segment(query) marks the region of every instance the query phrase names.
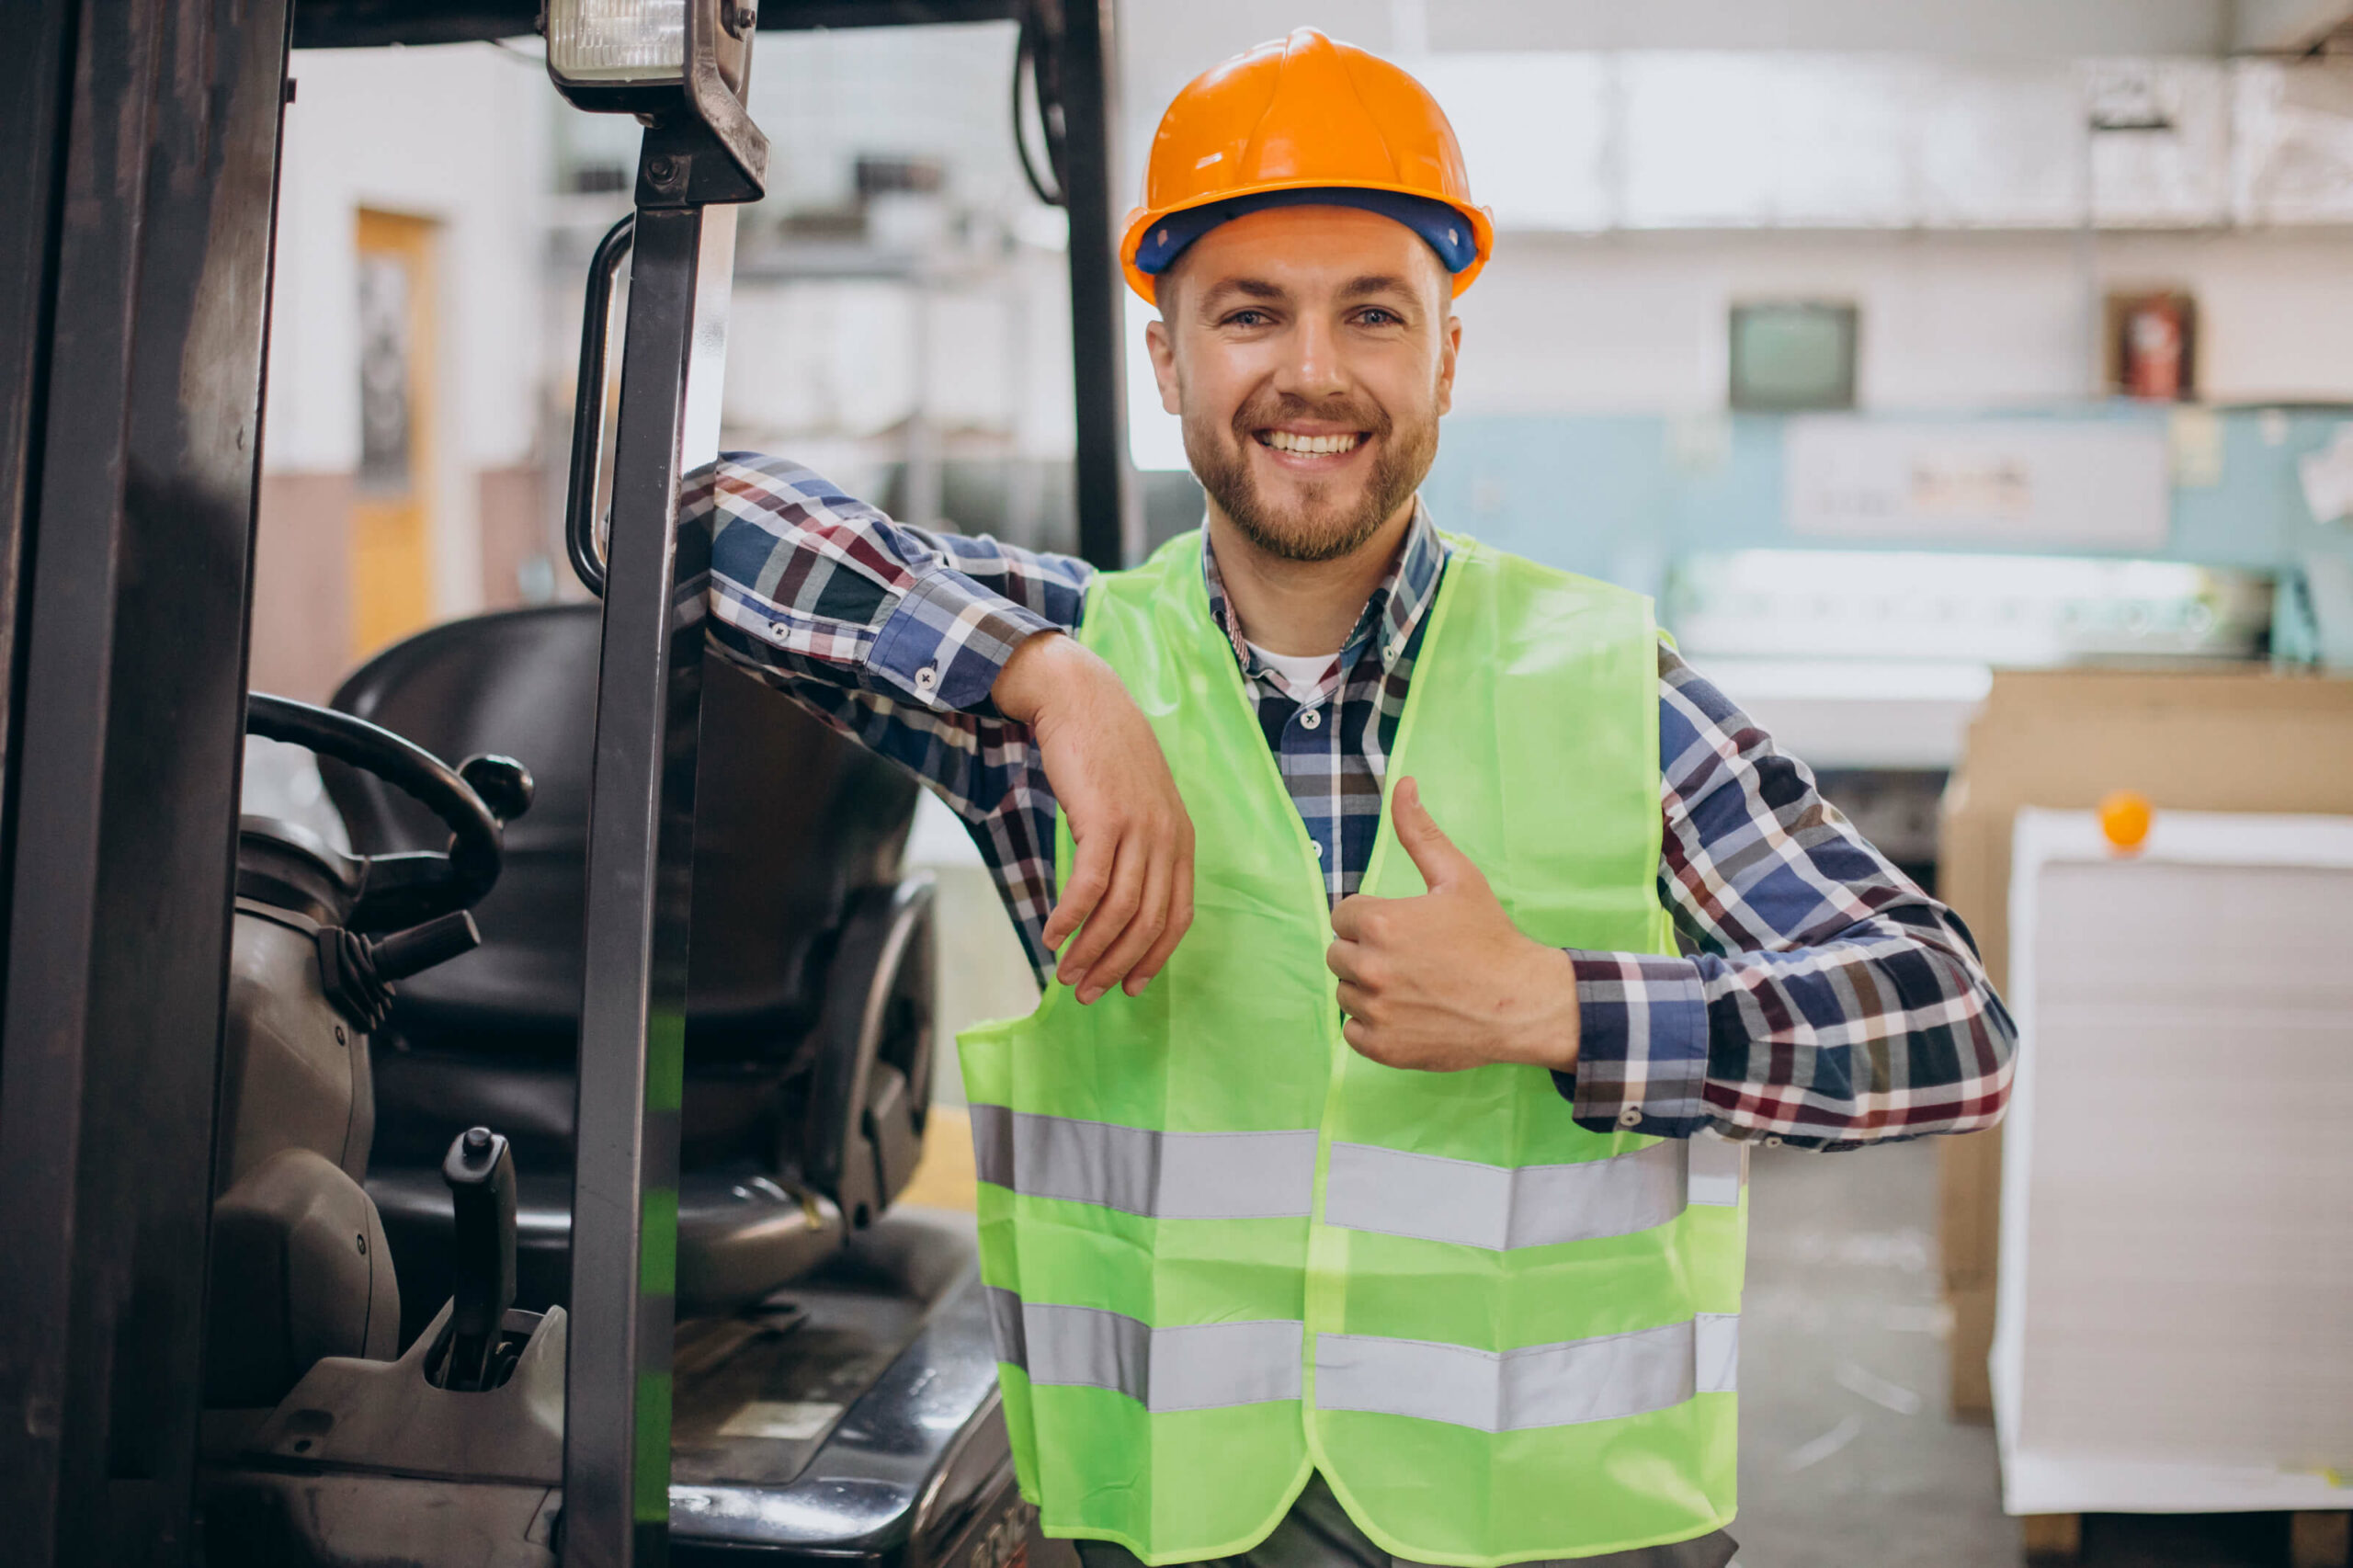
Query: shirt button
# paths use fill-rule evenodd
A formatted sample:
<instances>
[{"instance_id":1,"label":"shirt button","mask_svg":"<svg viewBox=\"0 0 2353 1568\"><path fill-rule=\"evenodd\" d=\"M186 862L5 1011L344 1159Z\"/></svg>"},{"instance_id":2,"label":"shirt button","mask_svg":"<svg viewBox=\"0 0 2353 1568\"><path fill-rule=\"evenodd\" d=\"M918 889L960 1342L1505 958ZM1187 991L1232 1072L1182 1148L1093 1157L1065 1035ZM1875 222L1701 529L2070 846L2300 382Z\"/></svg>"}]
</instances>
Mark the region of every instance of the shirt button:
<instances>
[{"instance_id":1,"label":"shirt button","mask_svg":"<svg viewBox=\"0 0 2353 1568\"><path fill-rule=\"evenodd\" d=\"M1320 861L1323 858L1324 853L1324 847L1321 841L1311 841L1311 849L1313 857Z\"/></svg>"},{"instance_id":2,"label":"shirt button","mask_svg":"<svg viewBox=\"0 0 2353 1568\"><path fill-rule=\"evenodd\" d=\"M1620 1125L1631 1128L1638 1125L1643 1118L1640 1105L1631 1105L1621 1109L1618 1119Z\"/></svg>"},{"instance_id":3,"label":"shirt button","mask_svg":"<svg viewBox=\"0 0 2353 1568\"><path fill-rule=\"evenodd\" d=\"M1769 1135L1763 1140L1764 1146L1770 1148L1781 1146L1783 1142L1779 1135Z\"/></svg>"},{"instance_id":4,"label":"shirt button","mask_svg":"<svg viewBox=\"0 0 2353 1568\"><path fill-rule=\"evenodd\" d=\"M928 694L938 686L938 671L937 664L924 665L915 673L915 683L918 692Z\"/></svg>"},{"instance_id":5,"label":"shirt button","mask_svg":"<svg viewBox=\"0 0 2353 1568\"><path fill-rule=\"evenodd\" d=\"M1320 710L1309 709L1299 714L1299 722L1302 727L1311 731L1319 728L1322 722Z\"/></svg>"},{"instance_id":6,"label":"shirt button","mask_svg":"<svg viewBox=\"0 0 2353 1568\"><path fill-rule=\"evenodd\" d=\"M1401 642L1393 640L1385 644L1383 651L1384 661L1392 662L1398 657L1402 648Z\"/></svg>"}]
</instances>

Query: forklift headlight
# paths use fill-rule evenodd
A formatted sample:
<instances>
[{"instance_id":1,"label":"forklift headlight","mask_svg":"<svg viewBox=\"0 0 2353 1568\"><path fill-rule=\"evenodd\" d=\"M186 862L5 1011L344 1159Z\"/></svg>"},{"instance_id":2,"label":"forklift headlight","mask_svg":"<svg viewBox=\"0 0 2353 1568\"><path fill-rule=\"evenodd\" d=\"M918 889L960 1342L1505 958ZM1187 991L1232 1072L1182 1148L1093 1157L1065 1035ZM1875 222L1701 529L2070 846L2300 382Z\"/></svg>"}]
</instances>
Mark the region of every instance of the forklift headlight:
<instances>
[{"instance_id":1,"label":"forklift headlight","mask_svg":"<svg viewBox=\"0 0 2353 1568\"><path fill-rule=\"evenodd\" d=\"M753 0L545 0L541 17L550 75L560 92L577 108L598 112L628 112L656 120L675 118L681 110L716 128L741 118L757 6Z\"/></svg>"},{"instance_id":2,"label":"forklift headlight","mask_svg":"<svg viewBox=\"0 0 2353 1568\"><path fill-rule=\"evenodd\" d=\"M550 0L547 9L547 61L558 85L650 87L682 84L686 74L687 0Z\"/></svg>"}]
</instances>

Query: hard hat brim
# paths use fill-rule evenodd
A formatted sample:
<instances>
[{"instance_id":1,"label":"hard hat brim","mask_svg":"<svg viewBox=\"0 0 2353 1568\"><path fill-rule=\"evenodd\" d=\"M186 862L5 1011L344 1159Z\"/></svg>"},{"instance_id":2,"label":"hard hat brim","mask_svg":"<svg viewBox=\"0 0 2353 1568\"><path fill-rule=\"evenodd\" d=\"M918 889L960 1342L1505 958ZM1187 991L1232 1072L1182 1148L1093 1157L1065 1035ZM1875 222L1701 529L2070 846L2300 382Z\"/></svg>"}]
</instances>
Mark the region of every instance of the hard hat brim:
<instances>
[{"instance_id":1,"label":"hard hat brim","mask_svg":"<svg viewBox=\"0 0 2353 1568\"><path fill-rule=\"evenodd\" d=\"M1287 191L1359 190L1385 192L1436 201L1461 213L1472 229L1474 250L1471 262L1452 276L1451 296L1458 298L1483 269L1492 253L1493 222L1489 209L1444 200L1432 195L1428 188L1402 183L1333 179L1326 177L1258 183L1238 189L1220 192L1214 199L1163 208L1139 208L1131 210L1120 245L1121 268L1131 288L1148 303L1157 304L1155 278L1137 266L1137 256L1151 228L1176 213L1246 200L1252 197Z\"/></svg>"}]
</instances>

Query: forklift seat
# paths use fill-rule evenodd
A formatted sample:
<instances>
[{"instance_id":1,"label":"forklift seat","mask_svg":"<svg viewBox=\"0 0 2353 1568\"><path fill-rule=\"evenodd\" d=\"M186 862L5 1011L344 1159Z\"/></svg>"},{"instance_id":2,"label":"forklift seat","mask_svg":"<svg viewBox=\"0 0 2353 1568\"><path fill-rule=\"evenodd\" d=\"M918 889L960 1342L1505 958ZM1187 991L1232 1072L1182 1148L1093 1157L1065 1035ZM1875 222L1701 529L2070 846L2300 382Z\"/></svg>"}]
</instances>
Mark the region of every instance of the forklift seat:
<instances>
[{"instance_id":1,"label":"forklift seat","mask_svg":"<svg viewBox=\"0 0 2353 1568\"><path fill-rule=\"evenodd\" d=\"M897 875L917 785L743 672L707 655L694 819L677 1290L681 1312L732 1310L770 1293L871 1221L904 1185L918 1153L930 1074L929 880ZM377 655L345 681L333 704L449 757L495 751L520 759L538 783L532 811L507 828L500 881L473 911L484 941L476 950L401 984L374 1054L377 1131L369 1184L391 1239L412 1337L445 1296L452 1210L439 1165L452 1137L479 1123L508 1137L517 1167L519 1305L540 1310L567 1295L575 1057L582 989L587 814L600 631L600 608L589 603L494 613L434 627ZM322 770L358 851L439 847L448 832L413 802L371 777L329 763Z\"/></svg>"}]
</instances>

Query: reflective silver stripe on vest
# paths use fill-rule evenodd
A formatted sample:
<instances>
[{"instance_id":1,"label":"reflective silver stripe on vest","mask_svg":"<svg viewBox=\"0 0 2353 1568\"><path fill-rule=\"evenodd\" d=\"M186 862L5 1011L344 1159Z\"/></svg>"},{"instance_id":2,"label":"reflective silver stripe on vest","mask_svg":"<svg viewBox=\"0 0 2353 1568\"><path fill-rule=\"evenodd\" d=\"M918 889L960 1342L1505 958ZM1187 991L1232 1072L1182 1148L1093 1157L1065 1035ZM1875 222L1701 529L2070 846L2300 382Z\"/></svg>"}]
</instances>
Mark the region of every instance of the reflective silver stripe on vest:
<instances>
[{"instance_id":1,"label":"reflective silver stripe on vest","mask_svg":"<svg viewBox=\"0 0 2353 1568\"><path fill-rule=\"evenodd\" d=\"M1165 1132L1011 1110L1002 1106L970 1106L978 1179L1029 1196L1097 1204L1147 1218L1218 1220L1303 1217L1312 1208L1318 1135L1314 1130L1252 1132Z\"/></svg>"},{"instance_id":2,"label":"reflective silver stripe on vest","mask_svg":"<svg viewBox=\"0 0 2353 1568\"><path fill-rule=\"evenodd\" d=\"M1704 1313L1697 1315L1695 1356L1698 1391L1701 1392L1734 1392L1737 1387L1739 1315Z\"/></svg>"},{"instance_id":3,"label":"reflective silver stripe on vest","mask_svg":"<svg viewBox=\"0 0 2353 1568\"><path fill-rule=\"evenodd\" d=\"M1154 1328L1132 1317L1101 1309L1026 1302L1012 1290L989 1287L989 1307L999 1358L1024 1368L1032 1385L1074 1385L1111 1389L1142 1403L1153 1414L1301 1398L1303 1325L1296 1321L1256 1321Z\"/></svg>"},{"instance_id":4,"label":"reflective silver stripe on vest","mask_svg":"<svg viewBox=\"0 0 2353 1568\"><path fill-rule=\"evenodd\" d=\"M1747 1180L1748 1144L1710 1135L1688 1139L1688 1202L1698 1205L1736 1207Z\"/></svg>"},{"instance_id":5,"label":"reflective silver stripe on vest","mask_svg":"<svg viewBox=\"0 0 2353 1568\"><path fill-rule=\"evenodd\" d=\"M1583 1241L1637 1233L1671 1221L1686 1206L1686 1140L1667 1140L1625 1153L1589 1162L1510 1167L1352 1143L1333 1144L1325 1198L1325 1221L1332 1225L1498 1250Z\"/></svg>"},{"instance_id":6,"label":"reflective silver stripe on vest","mask_svg":"<svg viewBox=\"0 0 2353 1568\"><path fill-rule=\"evenodd\" d=\"M1494 1353L1449 1344L1346 1335L1317 1335L1314 1403L1320 1408L1418 1417L1494 1433L1627 1417L1683 1403L1699 1392L1731 1392L1737 1359L1737 1317L1704 1313L1693 1320L1623 1334Z\"/></svg>"}]
</instances>

